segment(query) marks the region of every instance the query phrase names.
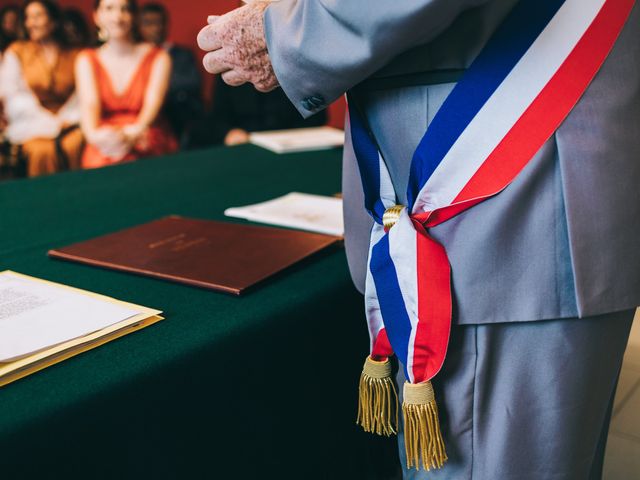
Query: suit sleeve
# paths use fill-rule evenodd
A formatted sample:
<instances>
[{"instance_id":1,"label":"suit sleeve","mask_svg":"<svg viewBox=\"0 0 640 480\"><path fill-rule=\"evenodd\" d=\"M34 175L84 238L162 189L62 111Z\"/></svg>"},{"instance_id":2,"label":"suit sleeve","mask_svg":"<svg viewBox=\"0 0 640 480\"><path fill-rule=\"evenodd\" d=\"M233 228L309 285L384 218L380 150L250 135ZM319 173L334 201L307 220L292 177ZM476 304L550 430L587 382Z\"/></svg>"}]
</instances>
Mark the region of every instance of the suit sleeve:
<instances>
[{"instance_id":1,"label":"suit sleeve","mask_svg":"<svg viewBox=\"0 0 640 480\"><path fill-rule=\"evenodd\" d=\"M327 106L350 88L371 75L399 54L413 47L429 42L450 25L462 11L485 3L489 0L281 0L270 5L265 12L265 27L268 51L277 77L281 86L294 105L303 116L307 117Z\"/></svg>"}]
</instances>

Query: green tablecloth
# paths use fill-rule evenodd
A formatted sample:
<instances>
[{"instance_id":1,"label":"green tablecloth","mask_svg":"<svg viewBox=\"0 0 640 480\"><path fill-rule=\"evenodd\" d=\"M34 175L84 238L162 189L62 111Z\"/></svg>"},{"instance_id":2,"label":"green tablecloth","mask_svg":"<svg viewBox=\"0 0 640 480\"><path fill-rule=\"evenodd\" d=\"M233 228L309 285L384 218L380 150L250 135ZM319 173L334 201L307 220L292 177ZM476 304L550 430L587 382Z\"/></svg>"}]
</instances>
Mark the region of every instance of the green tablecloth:
<instances>
[{"instance_id":1,"label":"green tablecloth","mask_svg":"<svg viewBox=\"0 0 640 480\"><path fill-rule=\"evenodd\" d=\"M259 202L294 190L328 195L339 191L340 151L277 156L252 145L177 155L97 170L67 173L51 177L0 184L0 270L9 269L163 310L167 320L91 351L0 389L0 478L279 478L382 478L372 472L388 472L393 461L393 442L372 441L354 425L358 378L368 343L361 297L351 285L343 250L335 249L303 262L241 298L156 280L47 259L47 250L172 214L220 220L226 207Z\"/></svg>"}]
</instances>

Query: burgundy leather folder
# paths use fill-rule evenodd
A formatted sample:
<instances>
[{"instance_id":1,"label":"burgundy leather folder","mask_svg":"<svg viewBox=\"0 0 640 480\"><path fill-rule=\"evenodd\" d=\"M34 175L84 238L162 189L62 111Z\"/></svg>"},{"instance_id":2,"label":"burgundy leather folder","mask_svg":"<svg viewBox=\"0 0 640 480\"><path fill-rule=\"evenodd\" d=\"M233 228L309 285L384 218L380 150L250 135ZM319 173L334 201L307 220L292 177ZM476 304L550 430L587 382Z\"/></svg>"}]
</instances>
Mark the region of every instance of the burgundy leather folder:
<instances>
[{"instance_id":1,"label":"burgundy leather folder","mask_svg":"<svg viewBox=\"0 0 640 480\"><path fill-rule=\"evenodd\" d=\"M148 276L240 295L248 288L317 252L340 241L340 237L284 229L186 218L172 216L48 252L50 257Z\"/></svg>"}]
</instances>

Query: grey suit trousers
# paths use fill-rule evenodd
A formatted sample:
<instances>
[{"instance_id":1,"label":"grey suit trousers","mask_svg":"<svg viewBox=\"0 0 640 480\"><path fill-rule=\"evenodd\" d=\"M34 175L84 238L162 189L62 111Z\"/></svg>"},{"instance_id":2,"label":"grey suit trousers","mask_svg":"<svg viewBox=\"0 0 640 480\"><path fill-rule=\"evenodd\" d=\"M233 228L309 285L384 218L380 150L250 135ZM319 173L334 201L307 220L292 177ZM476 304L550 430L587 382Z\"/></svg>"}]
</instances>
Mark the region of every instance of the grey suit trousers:
<instances>
[{"instance_id":1,"label":"grey suit trousers","mask_svg":"<svg viewBox=\"0 0 640 480\"><path fill-rule=\"evenodd\" d=\"M405 480L595 480L601 478L602 464L614 394L634 311L629 310L594 317L545 321L453 326L448 356L442 371L433 381L449 460L442 469L429 471L406 470L402 431L399 436L400 455ZM399 369L398 385L404 384L403 370Z\"/></svg>"}]
</instances>

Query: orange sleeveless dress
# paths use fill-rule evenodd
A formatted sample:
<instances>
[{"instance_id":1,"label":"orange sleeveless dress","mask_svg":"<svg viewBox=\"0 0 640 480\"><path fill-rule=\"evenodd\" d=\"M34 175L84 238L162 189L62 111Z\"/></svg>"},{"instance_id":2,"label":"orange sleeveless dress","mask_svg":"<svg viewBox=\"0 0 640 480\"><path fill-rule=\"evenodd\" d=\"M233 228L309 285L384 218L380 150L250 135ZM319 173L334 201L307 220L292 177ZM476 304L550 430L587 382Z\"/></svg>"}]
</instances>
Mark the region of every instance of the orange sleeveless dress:
<instances>
[{"instance_id":1,"label":"orange sleeveless dress","mask_svg":"<svg viewBox=\"0 0 640 480\"><path fill-rule=\"evenodd\" d=\"M154 47L144 56L125 91L120 94L115 92L109 74L99 59L97 50L85 50L92 65L101 103L101 118L98 125L120 127L135 123L144 103L145 92L149 82L154 61L162 49ZM142 157L161 155L177 151L178 143L168 123L164 119L159 117L148 129L143 139L122 159L116 159L106 156L94 145L87 143L82 159L82 168L95 168L122 162L135 160Z\"/></svg>"}]
</instances>

